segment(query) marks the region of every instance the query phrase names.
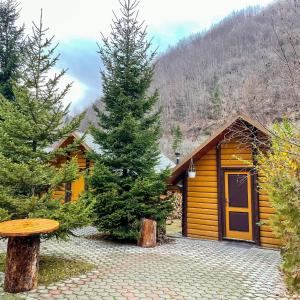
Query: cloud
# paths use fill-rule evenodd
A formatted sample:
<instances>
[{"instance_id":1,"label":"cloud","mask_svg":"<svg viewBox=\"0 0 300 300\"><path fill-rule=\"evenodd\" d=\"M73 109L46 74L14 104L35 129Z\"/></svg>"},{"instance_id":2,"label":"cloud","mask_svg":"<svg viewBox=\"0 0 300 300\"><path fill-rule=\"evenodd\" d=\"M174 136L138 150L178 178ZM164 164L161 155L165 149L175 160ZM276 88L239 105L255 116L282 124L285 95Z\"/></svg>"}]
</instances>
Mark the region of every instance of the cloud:
<instances>
[{"instance_id":1,"label":"cloud","mask_svg":"<svg viewBox=\"0 0 300 300\"><path fill-rule=\"evenodd\" d=\"M100 60L97 50L96 42L100 40L100 32L109 35L113 9L118 15L119 9L118 0L38 0L21 0L21 18L25 23L27 32L30 32L30 25L33 20L38 21L41 7L43 10L44 25L50 27L49 34L55 34L55 40L60 43L58 50L61 54L60 60L57 69L68 68L68 74L65 80L74 82L71 90L64 103L72 102L72 109L80 109L84 108L101 95ZM141 0L139 8L140 19L145 21L148 26L149 37L153 38L154 47L159 46L159 51L163 51L177 43L181 39L194 33L202 31L226 16L234 10L238 10L251 5L267 5L272 0L228 0L224 1L216 0L186 0L182 1L166 0Z\"/></svg>"},{"instance_id":2,"label":"cloud","mask_svg":"<svg viewBox=\"0 0 300 300\"><path fill-rule=\"evenodd\" d=\"M72 108L83 109L98 98L101 94L101 83L100 72L101 64L99 55L97 52L98 48L95 41L77 38L76 39L61 43L58 48L58 51L61 55L57 67L67 69L67 74L73 78L75 85L78 81L85 90L84 95L78 92L74 97Z\"/></svg>"},{"instance_id":3,"label":"cloud","mask_svg":"<svg viewBox=\"0 0 300 300\"><path fill-rule=\"evenodd\" d=\"M79 80L75 78L69 74L65 74L60 80L58 86L58 87L61 92L67 85L71 83L72 85L69 91L63 100L64 107L70 104L71 104L73 109L78 106L78 105L85 96L88 90L88 87ZM61 72L61 68L56 67L47 73L50 78L53 78L55 74L57 74Z\"/></svg>"},{"instance_id":4,"label":"cloud","mask_svg":"<svg viewBox=\"0 0 300 300\"><path fill-rule=\"evenodd\" d=\"M80 38L96 40L100 39L100 33L109 34L111 21L113 16L112 9L118 14L119 10L118 0L78 0L74 1L70 0L24 0L20 3L22 7L21 16L28 26L34 20L38 20L40 13L40 9L43 8L45 25L50 26L52 32L55 32L56 38L61 41ZM216 0L186 0L182 1L166 0L141 0L139 8L140 12L140 17L149 27L152 32L152 28L163 28L167 27L171 28L170 24L176 24L191 23L198 24L198 28L205 28L216 21L228 15L231 11L236 10L252 5L264 5L273 1L269 0L228 0L224 1Z\"/></svg>"}]
</instances>

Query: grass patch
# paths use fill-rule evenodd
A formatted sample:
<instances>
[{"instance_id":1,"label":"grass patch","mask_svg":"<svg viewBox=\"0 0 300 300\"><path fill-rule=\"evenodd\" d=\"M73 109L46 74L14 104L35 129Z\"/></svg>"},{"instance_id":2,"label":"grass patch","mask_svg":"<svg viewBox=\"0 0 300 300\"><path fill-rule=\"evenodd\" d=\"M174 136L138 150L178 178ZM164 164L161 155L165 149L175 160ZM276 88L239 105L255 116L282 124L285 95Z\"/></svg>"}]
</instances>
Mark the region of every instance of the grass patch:
<instances>
[{"instance_id":1,"label":"grass patch","mask_svg":"<svg viewBox=\"0 0 300 300\"><path fill-rule=\"evenodd\" d=\"M52 283L74 277L90 271L95 268L95 265L80 260L70 259L62 258L64 257L45 255L41 255L40 259L39 274L39 284L44 285L48 285ZM0 272L4 272L5 268L5 261L6 253L0 253Z\"/></svg>"},{"instance_id":2,"label":"grass patch","mask_svg":"<svg viewBox=\"0 0 300 300\"><path fill-rule=\"evenodd\" d=\"M8 294L6 295L0 295L0 299L3 300L22 300L22 299L24 300L24 298L19 298L21 297L12 294Z\"/></svg>"},{"instance_id":3,"label":"grass patch","mask_svg":"<svg viewBox=\"0 0 300 300\"><path fill-rule=\"evenodd\" d=\"M181 220L177 219L176 219L174 220L173 220L172 224L166 226L166 231L167 235L173 236L179 234L181 234Z\"/></svg>"}]
</instances>

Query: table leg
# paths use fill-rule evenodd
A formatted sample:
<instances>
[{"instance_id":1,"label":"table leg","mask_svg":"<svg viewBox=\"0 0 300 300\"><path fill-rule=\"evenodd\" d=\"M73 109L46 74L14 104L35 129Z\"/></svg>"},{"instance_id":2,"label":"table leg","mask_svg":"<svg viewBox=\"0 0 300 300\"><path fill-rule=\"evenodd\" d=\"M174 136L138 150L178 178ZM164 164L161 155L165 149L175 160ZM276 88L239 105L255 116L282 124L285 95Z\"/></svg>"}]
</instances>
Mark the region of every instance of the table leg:
<instances>
[{"instance_id":1,"label":"table leg","mask_svg":"<svg viewBox=\"0 0 300 300\"><path fill-rule=\"evenodd\" d=\"M14 293L23 292L31 290L37 287L38 274L39 260L40 236L36 235L35 236L23 237L10 237L8 241L7 250L6 265L4 287L4 292Z\"/></svg>"}]
</instances>

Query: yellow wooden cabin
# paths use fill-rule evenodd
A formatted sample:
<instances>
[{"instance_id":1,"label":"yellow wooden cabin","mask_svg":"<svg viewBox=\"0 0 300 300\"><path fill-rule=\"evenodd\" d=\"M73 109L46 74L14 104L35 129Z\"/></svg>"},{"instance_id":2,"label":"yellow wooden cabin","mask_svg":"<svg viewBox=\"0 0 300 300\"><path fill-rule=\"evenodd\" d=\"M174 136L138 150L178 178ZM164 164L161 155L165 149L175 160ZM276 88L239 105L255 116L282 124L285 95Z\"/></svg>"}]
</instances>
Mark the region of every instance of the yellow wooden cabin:
<instances>
[{"instance_id":1,"label":"yellow wooden cabin","mask_svg":"<svg viewBox=\"0 0 300 300\"><path fill-rule=\"evenodd\" d=\"M65 202L76 201L79 197L81 193L87 189L86 176L85 177L86 171L90 170L93 166L93 161L88 160L85 154L89 151L94 151L97 153L101 153L101 149L100 146L94 143L93 138L90 134L84 134L81 132L74 132L67 137L51 147L46 151L52 151L58 148L63 148L69 145L73 144L75 139L81 141L76 150L69 153L68 157L62 156L56 158L55 164L59 164L64 163L67 159L71 158L76 157L81 174L78 179L72 182L66 184L62 186L54 192L53 197L56 199L60 199ZM176 165L161 152L159 159L159 161L156 167L156 171L158 172L167 168L172 168Z\"/></svg>"},{"instance_id":2,"label":"yellow wooden cabin","mask_svg":"<svg viewBox=\"0 0 300 300\"><path fill-rule=\"evenodd\" d=\"M217 240L228 240L245 241L266 247L278 247L280 243L268 225L264 224L274 212L270 204L268 195L258 187L258 179L259 175L255 170L255 149L252 142L258 137L268 139L268 131L260 124L245 115L239 115L227 123L181 162L173 171L170 180L172 185L178 184L182 185L183 198L182 235L190 237ZM192 162L194 166L195 178L189 178L188 173ZM236 134L239 129L240 134Z\"/></svg>"}]
</instances>

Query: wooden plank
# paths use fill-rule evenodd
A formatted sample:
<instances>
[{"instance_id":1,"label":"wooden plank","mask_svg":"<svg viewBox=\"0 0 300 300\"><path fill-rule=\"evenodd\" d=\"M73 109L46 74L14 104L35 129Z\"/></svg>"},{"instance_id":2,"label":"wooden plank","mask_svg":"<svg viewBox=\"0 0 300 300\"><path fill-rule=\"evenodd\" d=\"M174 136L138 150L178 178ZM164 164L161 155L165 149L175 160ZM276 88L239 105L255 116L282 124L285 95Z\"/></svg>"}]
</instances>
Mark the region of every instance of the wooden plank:
<instances>
[{"instance_id":1,"label":"wooden plank","mask_svg":"<svg viewBox=\"0 0 300 300\"><path fill-rule=\"evenodd\" d=\"M274 214L275 213L275 209L271 207L260 207L260 209L259 209L261 213L265 213Z\"/></svg>"},{"instance_id":2,"label":"wooden plank","mask_svg":"<svg viewBox=\"0 0 300 300\"><path fill-rule=\"evenodd\" d=\"M195 165L195 166L199 167L204 166L216 166L216 159L214 158L215 159L211 159L203 160L201 159L196 162Z\"/></svg>"},{"instance_id":3,"label":"wooden plank","mask_svg":"<svg viewBox=\"0 0 300 300\"><path fill-rule=\"evenodd\" d=\"M196 174L196 178L189 178L189 183L194 182L217 182L217 177L215 176L205 176Z\"/></svg>"},{"instance_id":4,"label":"wooden plank","mask_svg":"<svg viewBox=\"0 0 300 300\"><path fill-rule=\"evenodd\" d=\"M193 202L189 202L188 205L188 207L192 208L196 208L211 209L217 210L217 203L201 203Z\"/></svg>"},{"instance_id":5,"label":"wooden plank","mask_svg":"<svg viewBox=\"0 0 300 300\"><path fill-rule=\"evenodd\" d=\"M190 213L202 214L207 215L205 214L210 215L217 215L218 213L218 211L214 209L210 209L196 208L187 207L187 212Z\"/></svg>"},{"instance_id":6,"label":"wooden plank","mask_svg":"<svg viewBox=\"0 0 300 300\"><path fill-rule=\"evenodd\" d=\"M217 203L217 199L216 195L213 197L207 197L203 196L203 193L197 192L190 192L186 195L188 196L188 201L191 202L208 203ZM213 193L209 193L212 195L213 195Z\"/></svg>"},{"instance_id":7,"label":"wooden plank","mask_svg":"<svg viewBox=\"0 0 300 300\"><path fill-rule=\"evenodd\" d=\"M198 203L208 203L217 204L217 198L210 198L194 197L188 196L188 202L195 203L193 202Z\"/></svg>"},{"instance_id":8,"label":"wooden plank","mask_svg":"<svg viewBox=\"0 0 300 300\"><path fill-rule=\"evenodd\" d=\"M261 243L263 244L276 245L274 246L279 245L281 244L279 239L275 238L263 237L261 237Z\"/></svg>"},{"instance_id":9,"label":"wooden plank","mask_svg":"<svg viewBox=\"0 0 300 300\"><path fill-rule=\"evenodd\" d=\"M212 182L206 181L189 181L189 187L215 187L217 186L217 182L215 181L210 181Z\"/></svg>"},{"instance_id":10,"label":"wooden plank","mask_svg":"<svg viewBox=\"0 0 300 300\"><path fill-rule=\"evenodd\" d=\"M193 186L189 186L188 190L190 191L188 192L198 192L213 193L217 193L217 187L209 187Z\"/></svg>"},{"instance_id":11,"label":"wooden plank","mask_svg":"<svg viewBox=\"0 0 300 300\"><path fill-rule=\"evenodd\" d=\"M194 238L206 240L217 240L219 239L214 237L210 237L194 234L190 234L188 235L190 238Z\"/></svg>"},{"instance_id":12,"label":"wooden plank","mask_svg":"<svg viewBox=\"0 0 300 300\"><path fill-rule=\"evenodd\" d=\"M224 155L226 155L234 153L238 153L237 152L240 154L250 154L253 152L249 149L242 149L232 148L234 149L230 148L232 149L228 148L224 148L223 150L222 148L222 155L226 154Z\"/></svg>"},{"instance_id":13,"label":"wooden plank","mask_svg":"<svg viewBox=\"0 0 300 300\"><path fill-rule=\"evenodd\" d=\"M271 203L268 201L259 201L259 207L271 207Z\"/></svg>"},{"instance_id":14,"label":"wooden plank","mask_svg":"<svg viewBox=\"0 0 300 300\"><path fill-rule=\"evenodd\" d=\"M267 225L261 225L260 228L261 231L265 231L272 232L272 230L271 226Z\"/></svg>"},{"instance_id":15,"label":"wooden plank","mask_svg":"<svg viewBox=\"0 0 300 300\"><path fill-rule=\"evenodd\" d=\"M198 219L192 218L188 218L187 220L188 224L199 224L203 225L218 226L218 221L214 220Z\"/></svg>"},{"instance_id":16,"label":"wooden plank","mask_svg":"<svg viewBox=\"0 0 300 300\"><path fill-rule=\"evenodd\" d=\"M192 213L188 212L187 214L187 218L200 219L205 220L203 219L208 220L218 220L218 216L216 215L209 215L196 213Z\"/></svg>"},{"instance_id":17,"label":"wooden plank","mask_svg":"<svg viewBox=\"0 0 300 300\"><path fill-rule=\"evenodd\" d=\"M210 154L212 155L206 155L202 157L201 158L201 159L197 161L197 162L201 160L216 160L216 155L214 154Z\"/></svg>"},{"instance_id":18,"label":"wooden plank","mask_svg":"<svg viewBox=\"0 0 300 300\"><path fill-rule=\"evenodd\" d=\"M188 193L188 197L192 197L205 198L210 198L217 199L217 193L200 192L193 191L189 191Z\"/></svg>"},{"instance_id":19,"label":"wooden plank","mask_svg":"<svg viewBox=\"0 0 300 300\"><path fill-rule=\"evenodd\" d=\"M86 158L82 156L80 157L77 156L77 161L80 162L85 162L86 160Z\"/></svg>"},{"instance_id":20,"label":"wooden plank","mask_svg":"<svg viewBox=\"0 0 300 300\"><path fill-rule=\"evenodd\" d=\"M227 143L222 143L221 146L222 150L225 149L236 149L245 150L249 149L249 150L251 149L251 145L249 144L250 145L245 145L240 142L241 141L233 142L232 141Z\"/></svg>"},{"instance_id":21,"label":"wooden plank","mask_svg":"<svg viewBox=\"0 0 300 300\"><path fill-rule=\"evenodd\" d=\"M243 159L252 161L252 157L253 158L251 153L247 154L241 153L243 154L239 153L234 153L230 154L222 154L221 156L221 160L230 160Z\"/></svg>"},{"instance_id":22,"label":"wooden plank","mask_svg":"<svg viewBox=\"0 0 300 300\"><path fill-rule=\"evenodd\" d=\"M260 231L260 235L261 237L276 238L273 232L267 231Z\"/></svg>"},{"instance_id":23,"label":"wooden plank","mask_svg":"<svg viewBox=\"0 0 300 300\"><path fill-rule=\"evenodd\" d=\"M217 176L217 171L215 170L201 170L197 171L196 177L197 176Z\"/></svg>"},{"instance_id":24,"label":"wooden plank","mask_svg":"<svg viewBox=\"0 0 300 300\"><path fill-rule=\"evenodd\" d=\"M189 181L189 186L217 186L217 180L206 181L204 180L198 180L197 176L196 178L190 178ZM214 179L213 176L212 178Z\"/></svg>"},{"instance_id":25,"label":"wooden plank","mask_svg":"<svg viewBox=\"0 0 300 300\"><path fill-rule=\"evenodd\" d=\"M221 159L221 163L222 167L227 166L243 167L247 166L248 167L253 166L253 163L252 162L250 163L239 160L238 159L226 160Z\"/></svg>"},{"instance_id":26,"label":"wooden plank","mask_svg":"<svg viewBox=\"0 0 300 300\"><path fill-rule=\"evenodd\" d=\"M259 200L262 201L269 201L269 196L265 195L260 195L259 193Z\"/></svg>"},{"instance_id":27,"label":"wooden plank","mask_svg":"<svg viewBox=\"0 0 300 300\"><path fill-rule=\"evenodd\" d=\"M265 213L261 213L259 214L260 218L260 219L264 219L268 220L272 215L273 214Z\"/></svg>"},{"instance_id":28,"label":"wooden plank","mask_svg":"<svg viewBox=\"0 0 300 300\"><path fill-rule=\"evenodd\" d=\"M196 170L196 174L201 171L214 171L216 170L216 166L215 165L213 166L206 165L204 166L197 166L196 164L195 168Z\"/></svg>"},{"instance_id":29,"label":"wooden plank","mask_svg":"<svg viewBox=\"0 0 300 300\"><path fill-rule=\"evenodd\" d=\"M262 189L260 189L259 192L260 195L269 195L269 194L266 190Z\"/></svg>"},{"instance_id":30,"label":"wooden plank","mask_svg":"<svg viewBox=\"0 0 300 300\"><path fill-rule=\"evenodd\" d=\"M194 224L188 223L188 228L190 229L203 230L207 231L218 232L218 227L216 226L203 225L199 224Z\"/></svg>"},{"instance_id":31,"label":"wooden plank","mask_svg":"<svg viewBox=\"0 0 300 300\"><path fill-rule=\"evenodd\" d=\"M261 247L271 249L277 249L281 246L280 245L276 245L265 243L261 243Z\"/></svg>"},{"instance_id":32,"label":"wooden plank","mask_svg":"<svg viewBox=\"0 0 300 300\"><path fill-rule=\"evenodd\" d=\"M204 230L190 229L188 227L188 235L192 234L195 235L207 237L217 238L218 236L218 232Z\"/></svg>"}]
</instances>

